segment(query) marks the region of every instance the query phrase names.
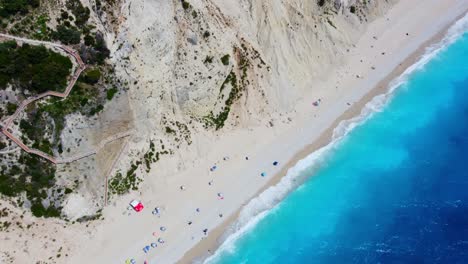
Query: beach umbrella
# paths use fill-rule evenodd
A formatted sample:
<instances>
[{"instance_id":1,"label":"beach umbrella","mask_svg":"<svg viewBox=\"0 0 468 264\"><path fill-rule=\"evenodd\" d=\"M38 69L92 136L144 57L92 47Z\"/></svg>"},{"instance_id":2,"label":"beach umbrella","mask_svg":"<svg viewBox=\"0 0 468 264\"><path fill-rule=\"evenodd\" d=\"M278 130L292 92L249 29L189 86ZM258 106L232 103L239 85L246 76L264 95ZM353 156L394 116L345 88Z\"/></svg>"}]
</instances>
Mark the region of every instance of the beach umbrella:
<instances>
[{"instance_id":1,"label":"beach umbrella","mask_svg":"<svg viewBox=\"0 0 468 264\"><path fill-rule=\"evenodd\" d=\"M165 241L161 238L159 238L158 241L159 243L163 244Z\"/></svg>"},{"instance_id":2,"label":"beach umbrella","mask_svg":"<svg viewBox=\"0 0 468 264\"><path fill-rule=\"evenodd\" d=\"M162 227L160 227L161 232L162 231L166 231L166 229L163 225Z\"/></svg>"},{"instance_id":3,"label":"beach umbrella","mask_svg":"<svg viewBox=\"0 0 468 264\"><path fill-rule=\"evenodd\" d=\"M136 264L136 260L135 259L131 259L130 262L132 264Z\"/></svg>"},{"instance_id":4,"label":"beach umbrella","mask_svg":"<svg viewBox=\"0 0 468 264\"><path fill-rule=\"evenodd\" d=\"M146 245L143 249L144 253L147 253L151 248L151 247L147 245L147 247Z\"/></svg>"},{"instance_id":5,"label":"beach umbrella","mask_svg":"<svg viewBox=\"0 0 468 264\"><path fill-rule=\"evenodd\" d=\"M262 177L266 176L266 174L267 173L263 172L261 174Z\"/></svg>"},{"instance_id":6,"label":"beach umbrella","mask_svg":"<svg viewBox=\"0 0 468 264\"><path fill-rule=\"evenodd\" d=\"M156 248L157 246L157 244L155 243L151 243L151 247Z\"/></svg>"},{"instance_id":7,"label":"beach umbrella","mask_svg":"<svg viewBox=\"0 0 468 264\"><path fill-rule=\"evenodd\" d=\"M275 160L273 163L274 166L277 166L278 164L277 160L276 162Z\"/></svg>"},{"instance_id":8,"label":"beach umbrella","mask_svg":"<svg viewBox=\"0 0 468 264\"><path fill-rule=\"evenodd\" d=\"M157 233L155 232L153 232L153 236L157 236Z\"/></svg>"}]
</instances>

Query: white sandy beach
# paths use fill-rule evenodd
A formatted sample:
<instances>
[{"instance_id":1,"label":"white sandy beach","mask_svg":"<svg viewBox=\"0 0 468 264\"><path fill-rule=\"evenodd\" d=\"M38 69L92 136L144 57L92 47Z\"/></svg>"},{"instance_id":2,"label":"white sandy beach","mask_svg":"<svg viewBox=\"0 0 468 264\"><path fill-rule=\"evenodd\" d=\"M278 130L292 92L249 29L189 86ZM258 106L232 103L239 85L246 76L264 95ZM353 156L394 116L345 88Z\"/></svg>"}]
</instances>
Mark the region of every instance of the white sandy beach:
<instances>
[{"instance_id":1,"label":"white sandy beach","mask_svg":"<svg viewBox=\"0 0 468 264\"><path fill-rule=\"evenodd\" d=\"M378 87L380 82L393 74L398 67L430 41L436 41L447 27L468 11L468 1L458 0L401 0L384 16L372 22L358 42L345 56L346 63L339 65L320 81L310 81L310 93L304 94L289 118L285 116L282 122L276 122L273 127L246 128L211 140L201 137L193 140L204 140L209 154L194 160L185 160L185 169L167 177L146 177L141 190L141 194L135 193L120 198L106 208L103 213L105 220L97 226L89 241L84 241L71 257L71 263L125 263L126 259L135 258L139 264L146 260L150 263L188 263L196 257L215 250L219 236L236 216L240 208L262 190L276 181L278 176L283 176L287 165L295 163L306 146L313 144L320 146L330 140L329 136L322 137L348 110L359 110L362 106L362 98ZM146 208L140 214L127 209L128 202L133 198L141 199ZM161 237L165 242L145 255L142 248L156 241ZM151 212L156 206L162 209L160 217L154 216ZM164 162L171 162L170 158L163 158L158 165L163 166ZM311 104L319 98L321 102L317 107ZM211 173L209 168L215 165L217 169ZM273 166L272 161L279 161L279 166ZM159 231L162 226L167 227L166 231ZM265 172L267 177L261 177L260 172ZM208 237L202 232L208 228ZM219 198L218 193L222 193L223 199Z\"/></svg>"}]
</instances>

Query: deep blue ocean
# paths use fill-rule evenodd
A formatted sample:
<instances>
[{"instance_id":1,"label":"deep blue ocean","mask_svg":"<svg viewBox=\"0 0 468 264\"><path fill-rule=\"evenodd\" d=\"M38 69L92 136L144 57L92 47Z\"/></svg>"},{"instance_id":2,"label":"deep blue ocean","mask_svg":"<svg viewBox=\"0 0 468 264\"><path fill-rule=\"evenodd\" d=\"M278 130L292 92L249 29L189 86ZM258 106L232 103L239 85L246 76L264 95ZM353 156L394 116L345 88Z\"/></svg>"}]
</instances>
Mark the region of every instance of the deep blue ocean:
<instances>
[{"instance_id":1,"label":"deep blue ocean","mask_svg":"<svg viewBox=\"0 0 468 264\"><path fill-rule=\"evenodd\" d=\"M395 90L383 109L371 115L336 144L322 162L318 170L303 170L312 176L272 208L251 228L234 240L223 246L209 262L224 264L257 263L468 263L468 33L464 33L454 42L442 50L420 69L414 71Z\"/></svg>"}]
</instances>

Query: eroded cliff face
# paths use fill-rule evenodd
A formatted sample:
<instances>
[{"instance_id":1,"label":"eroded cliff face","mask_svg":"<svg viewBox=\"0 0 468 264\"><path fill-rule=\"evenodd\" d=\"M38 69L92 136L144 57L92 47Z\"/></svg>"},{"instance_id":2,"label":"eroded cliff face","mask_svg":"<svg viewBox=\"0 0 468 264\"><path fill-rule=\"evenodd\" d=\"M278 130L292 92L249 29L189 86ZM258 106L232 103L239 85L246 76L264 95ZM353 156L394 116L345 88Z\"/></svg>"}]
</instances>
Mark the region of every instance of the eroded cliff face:
<instances>
[{"instance_id":1,"label":"eroded cliff face","mask_svg":"<svg viewBox=\"0 0 468 264\"><path fill-rule=\"evenodd\" d=\"M130 190L138 185L139 179L149 174L164 174L186 168L180 161L193 159L210 150L204 145L227 131L273 125L294 111L295 104L305 94L313 93L332 71L332 67L342 62L344 56L358 39L369 21L384 13L397 0L379 1L309 1L289 0L285 1L251 0L230 1L218 0L175 0L171 1L154 0L142 1L114 1L100 2L98 9L95 2L87 2L93 11L92 16L105 34L111 54L110 62L126 92L106 106L101 118L86 125L92 128L93 137L99 137L104 126L109 133L131 129L135 131L132 136L104 149L93 159L80 161L69 169L64 169L64 173L81 173L88 168L95 174L93 184L81 190L92 195L71 196L65 209L75 218L82 215L75 213L85 199L93 210L85 210L86 214L98 209L104 201L104 184L94 184L109 177L109 182L118 178L109 188L110 199L123 192L124 187ZM163 164L165 169L152 170L160 159L167 156L173 156ZM132 176L132 181L124 183L127 176ZM90 202L97 198L100 202Z\"/></svg>"},{"instance_id":2,"label":"eroded cliff face","mask_svg":"<svg viewBox=\"0 0 468 264\"><path fill-rule=\"evenodd\" d=\"M135 110L135 119L143 121L150 131L161 126L163 116L177 117L186 120L197 120L201 122L208 116L217 117L230 102L226 102L233 87L230 76L235 76L237 89L236 95L224 127L242 124L243 120L232 118L243 112L249 112L252 116L263 115L268 116L271 111L288 111L305 90L314 90L309 84L313 81L323 79L329 71L329 66L341 60L341 56L359 37L367 21L384 12L391 3L387 1L323 1L323 7L320 1L241 1L182 1L169 1L128 1L121 4L121 16L124 20L116 32L116 40L113 45L113 61L118 67L118 72L129 77L130 100ZM223 64L222 57L228 55L227 65Z\"/></svg>"}]
</instances>

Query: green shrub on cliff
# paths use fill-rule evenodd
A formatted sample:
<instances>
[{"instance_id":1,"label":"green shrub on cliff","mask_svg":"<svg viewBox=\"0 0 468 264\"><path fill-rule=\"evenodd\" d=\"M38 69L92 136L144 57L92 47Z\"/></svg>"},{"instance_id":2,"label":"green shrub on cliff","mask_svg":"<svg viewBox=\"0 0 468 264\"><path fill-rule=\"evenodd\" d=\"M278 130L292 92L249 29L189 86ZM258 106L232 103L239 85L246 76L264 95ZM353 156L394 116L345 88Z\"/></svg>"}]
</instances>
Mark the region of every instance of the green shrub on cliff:
<instances>
[{"instance_id":1,"label":"green shrub on cliff","mask_svg":"<svg viewBox=\"0 0 468 264\"><path fill-rule=\"evenodd\" d=\"M30 8L36 8L40 6L40 0L0 0L0 18L5 18L15 14L19 13L23 15L27 13L28 13Z\"/></svg>"},{"instance_id":2,"label":"green shrub on cliff","mask_svg":"<svg viewBox=\"0 0 468 264\"><path fill-rule=\"evenodd\" d=\"M57 25L57 30L52 33L52 38L56 40L58 40L65 44L76 44L80 43L81 39L81 34L79 31L72 27L68 27L64 25L59 25L58 27Z\"/></svg>"},{"instance_id":3,"label":"green shrub on cliff","mask_svg":"<svg viewBox=\"0 0 468 264\"><path fill-rule=\"evenodd\" d=\"M90 84L96 84L99 80L101 76L101 73L99 69L98 68L94 68L94 69L89 70L84 74L83 79L84 82Z\"/></svg>"},{"instance_id":4,"label":"green shrub on cliff","mask_svg":"<svg viewBox=\"0 0 468 264\"><path fill-rule=\"evenodd\" d=\"M15 41L0 43L0 89L5 89L9 83L13 83L17 84L21 87L37 93L40 93L49 90L63 91L66 86L68 77L72 68L72 64L69 58L49 50L42 46L32 46L28 44L24 44L21 46L17 46Z\"/></svg>"},{"instance_id":5,"label":"green shrub on cliff","mask_svg":"<svg viewBox=\"0 0 468 264\"><path fill-rule=\"evenodd\" d=\"M224 55L221 59L221 63L222 61L223 65L229 65L230 56L231 55L228 54Z\"/></svg>"}]
</instances>

